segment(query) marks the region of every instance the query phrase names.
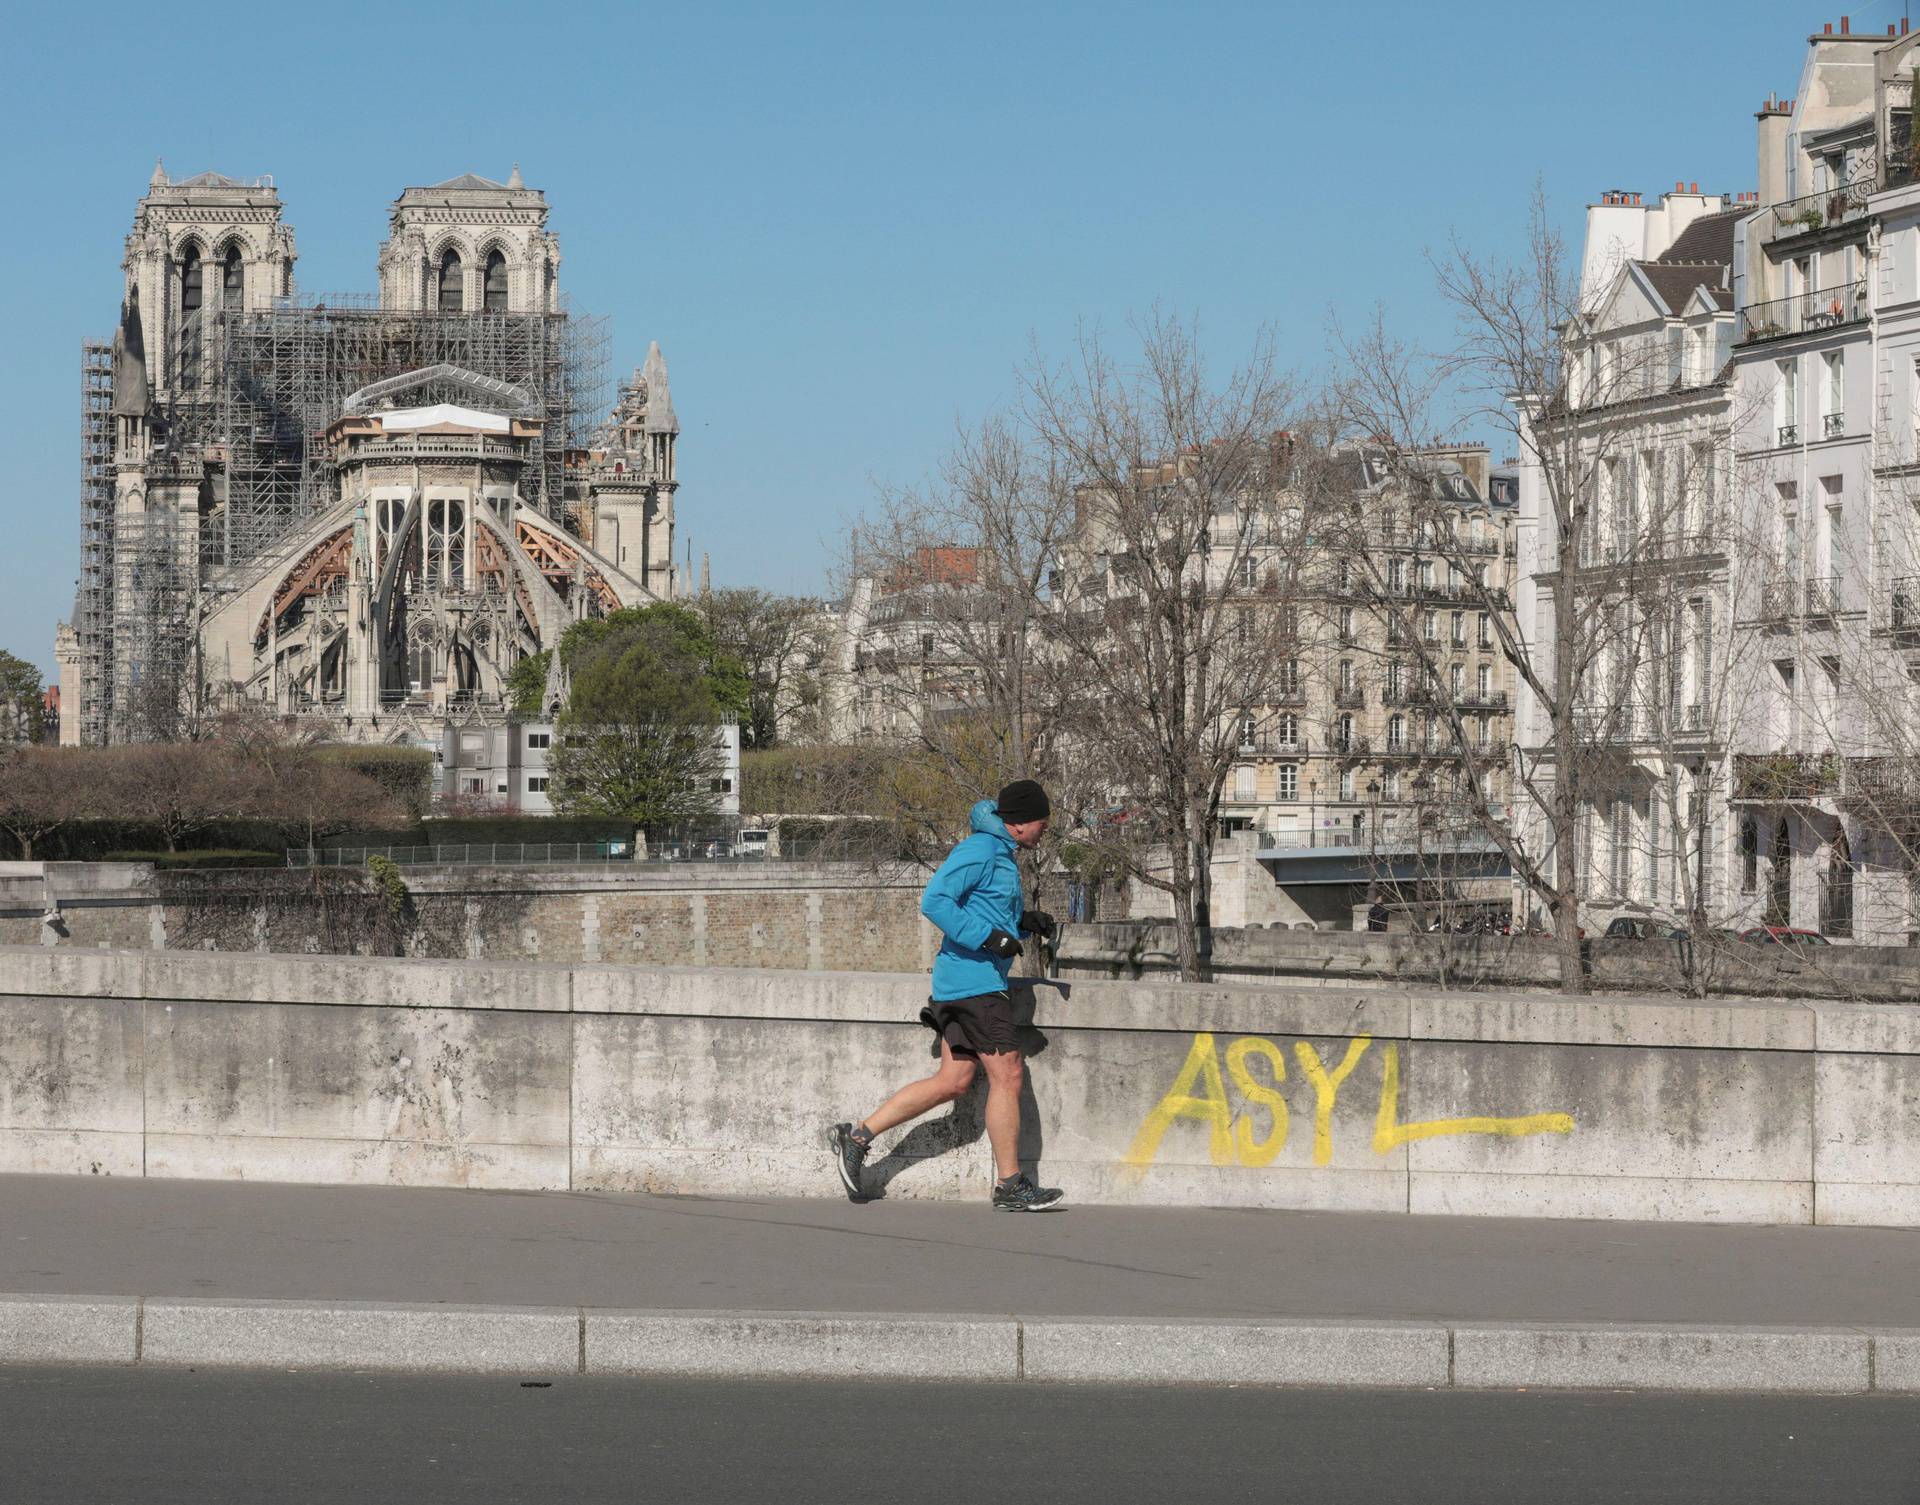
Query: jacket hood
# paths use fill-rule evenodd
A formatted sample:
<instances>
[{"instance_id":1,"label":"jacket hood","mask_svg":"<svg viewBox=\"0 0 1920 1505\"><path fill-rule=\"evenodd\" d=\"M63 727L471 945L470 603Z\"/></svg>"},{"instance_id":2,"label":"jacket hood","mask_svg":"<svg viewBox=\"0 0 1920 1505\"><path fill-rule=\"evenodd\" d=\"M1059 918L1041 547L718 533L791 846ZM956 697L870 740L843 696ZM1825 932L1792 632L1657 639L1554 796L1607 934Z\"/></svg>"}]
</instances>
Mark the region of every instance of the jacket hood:
<instances>
[{"instance_id":1,"label":"jacket hood","mask_svg":"<svg viewBox=\"0 0 1920 1505\"><path fill-rule=\"evenodd\" d=\"M995 812L995 800L982 798L973 805L970 812L970 824L973 832L989 834L998 838L1011 846L1015 845L1003 821Z\"/></svg>"}]
</instances>

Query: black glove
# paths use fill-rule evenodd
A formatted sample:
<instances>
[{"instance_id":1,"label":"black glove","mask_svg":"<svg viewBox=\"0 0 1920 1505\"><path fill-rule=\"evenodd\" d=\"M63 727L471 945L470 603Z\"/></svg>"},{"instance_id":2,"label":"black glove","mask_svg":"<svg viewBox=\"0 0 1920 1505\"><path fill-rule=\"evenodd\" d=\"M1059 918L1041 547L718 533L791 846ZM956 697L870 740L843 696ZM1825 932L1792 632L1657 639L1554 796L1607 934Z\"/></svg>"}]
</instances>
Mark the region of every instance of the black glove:
<instances>
[{"instance_id":1,"label":"black glove","mask_svg":"<svg viewBox=\"0 0 1920 1505\"><path fill-rule=\"evenodd\" d=\"M1015 937L1002 930L994 929L982 945L982 949L994 956L1004 959L1019 957L1023 954L1023 947Z\"/></svg>"},{"instance_id":2,"label":"black glove","mask_svg":"<svg viewBox=\"0 0 1920 1505\"><path fill-rule=\"evenodd\" d=\"M1056 929L1056 923L1051 915L1039 910L1028 910L1023 913L1018 928L1021 935L1037 935L1044 938L1052 938Z\"/></svg>"}]
</instances>

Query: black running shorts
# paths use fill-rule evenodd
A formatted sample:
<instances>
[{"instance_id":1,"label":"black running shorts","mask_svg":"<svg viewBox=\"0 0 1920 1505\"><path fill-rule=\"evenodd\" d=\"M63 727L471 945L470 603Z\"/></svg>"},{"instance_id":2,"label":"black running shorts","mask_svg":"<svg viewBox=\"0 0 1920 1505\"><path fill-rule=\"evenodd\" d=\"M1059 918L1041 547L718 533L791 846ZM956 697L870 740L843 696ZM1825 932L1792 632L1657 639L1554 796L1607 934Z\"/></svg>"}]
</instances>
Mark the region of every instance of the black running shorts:
<instances>
[{"instance_id":1,"label":"black running shorts","mask_svg":"<svg viewBox=\"0 0 1920 1505\"><path fill-rule=\"evenodd\" d=\"M1005 990L957 1000L932 1000L920 1013L920 1020L945 1041L956 1057L971 1059L983 1055L1018 1051L1017 1035L1010 996Z\"/></svg>"}]
</instances>

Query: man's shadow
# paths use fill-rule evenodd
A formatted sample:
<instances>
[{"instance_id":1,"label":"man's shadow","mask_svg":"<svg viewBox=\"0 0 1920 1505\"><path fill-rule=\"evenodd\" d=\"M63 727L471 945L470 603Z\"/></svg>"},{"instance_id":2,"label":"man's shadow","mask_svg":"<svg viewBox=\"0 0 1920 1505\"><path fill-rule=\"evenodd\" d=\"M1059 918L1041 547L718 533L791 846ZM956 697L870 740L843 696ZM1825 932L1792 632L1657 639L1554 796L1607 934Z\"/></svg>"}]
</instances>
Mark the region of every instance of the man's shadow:
<instances>
[{"instance_id":1,"label":"man's shadow","mask_svg":"<svg viewBox=\"0 0 1920 1505\"><path fill-rule=\"evenodd\" d=\"M861 1201L882 1200L892 1180L918 1163L949 1154L979 1142L985 1135L984 1115L988 1083L983 1069L976 1068L973 1082L947 1115L915 1124L883 1157L867 1165L861 1178L865 1193ZM1017 1042L1023 1060L1018 1151L1021 1168L1038 1181L1038 1166L1044 1152L1044 1132L1033 1087L1032 1061L1048 1048L1048 1038L1034 1023L1037 989L1054 989L1064 999L1070 995L1070 984L1056 980L1018 977L1009 981ZM929 1046L929 1056L938 1061L941 1043L937 1036Z\"/></svg>"}]
</instances>

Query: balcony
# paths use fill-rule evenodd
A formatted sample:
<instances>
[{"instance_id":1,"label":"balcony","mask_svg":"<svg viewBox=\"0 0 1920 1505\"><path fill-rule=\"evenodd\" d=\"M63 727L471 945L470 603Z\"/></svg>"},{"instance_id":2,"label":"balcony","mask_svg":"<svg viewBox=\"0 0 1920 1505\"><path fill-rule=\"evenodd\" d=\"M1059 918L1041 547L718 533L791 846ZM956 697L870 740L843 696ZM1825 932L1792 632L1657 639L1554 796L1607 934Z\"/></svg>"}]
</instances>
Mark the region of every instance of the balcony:
<instances>
[{"instance_id":1,"label":"balcony","mask_svg":"<svg viewBox=\"0 0 1920 1505\"><path fill-rule=\"evenodd\" d=\"M1920 640L1920 574L1893 578L1890 586L1886 624L1889 631L1897 637Z\"/></svg>"},{"instance_id":2,"label":"balcony","mask_svg":"<svg viewBox=\"0 0 1920 1505\"><path fill-rule=\"evenodd\" d=\"M1835 790L1839 782L1839 761L1832 755L1783 752L1755 755L1735 754L1733 800L1763 803L1808 803Z\"/></svg>"},{"instance_id":3,"label":"balcony","mask_svg":"<svg viewBox=\"0 0 1920 1505\"><path fill-rule=\"evenodd\" d=\"M1331 751L1337 756L1364 756L1370 752L1370 739L1364 735L1353 735L1343 736L1337 733L1331 737Z\"/></svg>"},{"instance_id":4,"label":"balcony","mask_svg":"<svg viewBox=\"0 0 1920 1505\"><path fill-rule=\"evenodd\" d=\"M1845 431L1845 419L1843 414L1837 413L1829 413L1822 418L1822 437L1826 439L1832 439L1844 437Z\"/></svg>"},{"instance_id":5,"label":"balcony","mask_svg":"<svg viewBox=\"0 0 1920 1505\"><path fill-rule=\"evenodd\" d=\"M1642 707L1628 703L1610 707L1576 707L1574 713L1574 730L1577 740L1590 744L1615 744L1632 742L1640 736L1645 718Z\"/></svg>"},{"instance_id":6,"label":"balcony","mask_svg":"<svg viewBox=\"0 0 1920 1505\"><path fill-rule=\"evenodd\" d=\"M1785 298L1750 305L1740 310L1736 327L1736 344L1746 344L1807 333L1819 332L1865 321L1869 313L1866 281L1862 280L1836 288L1807 291ZM1781 443L1795 442L1784 438Z\"/></svg>"},{"instance_id":7,"label":"balcony","mask_svg":"<svg viewBox=\"0 0 1920 1505\"><path fill-rule=\"evenodd\" d=\"M1838 613L1839 581L1838 576L1808 578L1804 583L1804 611L1809 620L1831 620Z\"/></svg>"},{"instance_id":8,"label":"balcony","mask_svg":"<svg viewBox=\"0 0 1920 1505\"><path fill-rule=\"evenodd\" d=\"M1858 185L1860 191L1857 199L1852 185L1829 189L1773 205L1768 213L1762 216L1757 226L1762 242L1767 244L1858 220L1865 215L1865 193L1872 191L1872 182Z\"/></svg>"},{"instance_id":9,"label":"balcony","mask_svg":"<svg viewBox=\"0 0 1920 1505\"><path fill-rule=\"evenodd\" d=\"M1799 443L1799 432L1797 424L1782 424L1777 426L1776 435L1776 441L1777 447L1787 447Z\"/></svg>"},{"instance_id":10,"label":"balcony","mask_svg":"<svg viewBox=\"0 0 1920 1505\"><path fill-rule=\"evenodd\" d=\"M1840 795L1843 803L1860 815L1902 830L1911 830L1920 818L1920 767L1913 758L1901 756L1848 758L1843 762Z\"/></svg>"},{"instance_id":11,"label":"balcony","mask_svg":"<svg viewBox=\"0 0 1920 1505\"><path fill-rule=\"evenodd\" d=\"M1309 740L1303 736L1280 736L1273 731L1242 734L1238 745L1239 751L1244 754L1259 754L1275 756L1304 757L1310 751Z\"/></svg>"},{"instance_id":12,"label":"balcony","mask_svg":"<svg viewBox=\"0 0 1920 1505\"><path fill-rule=\"evenodd\" d=\"M1363 709L1366 702L1366 693L1364 687L1356 685L1348 688L1336 689L1333 699L1337 708L1347 710Z\"/></svg>"}]
</instances>

